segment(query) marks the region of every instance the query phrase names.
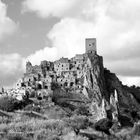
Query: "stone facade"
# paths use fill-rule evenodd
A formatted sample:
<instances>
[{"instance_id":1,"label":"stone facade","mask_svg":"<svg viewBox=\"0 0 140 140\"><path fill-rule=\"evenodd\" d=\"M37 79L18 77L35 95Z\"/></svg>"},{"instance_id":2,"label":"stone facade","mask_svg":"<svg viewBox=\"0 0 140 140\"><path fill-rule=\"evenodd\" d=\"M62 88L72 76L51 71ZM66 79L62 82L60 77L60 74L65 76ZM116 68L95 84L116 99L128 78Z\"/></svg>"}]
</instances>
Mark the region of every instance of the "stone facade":
<instances>
[{"instance_id":1,"label":"stone facade","mask_svg":"<svg viewBox=\"0 0 140 140\"><path fill-rule=\"evenodd\" d=\"M56 75L61 75L61 72L65 71L69 71L70 70L70 66L69 59L67 58L62 58L64 57L61 58L58 60L54 62L54 71L58 74Z\"/></svg>"},{"instance_id":2,"label":"stone facade","mask_svg":"<svg viewBox=\"0 0 140 140\"><path fill-rule=\"evenodd\" d=\"M81 92L83 87L82 85L83 83L82 84L84 74L84 70L83 68L86 64L88 53L92 54L90 55L95 55L96 49L96 39L92 38L94 39L86 39L86 43L85 50L86 50L85 54L78 54L74 57L70 59L66 58L63 58L63 57L58 60L54 62L44 61L42 61L40 65L37 65L33 66L29 60L26 64L26 72L24 75L23 80L26 86L28 86L34 84L32 83L38 81L42 81L43 83L44 84L40 85L42 88L51 89L50 87L52 82L56 82L60 84L62 86L70 88L79 89L80 89Z\"/></svg>"},{"instance_id":3,"label":"stone facade","mask_svg":"<svg viewBox=\"0 0 140 140\"><path fill-rule=\"evenodd\" d=\"M96 53L96 38L90 38L86 39L86 43L85 41L86 45L86 53Z\"/></svg>"},{"instance_id":4,"label":"stone facade","mask_svg":"<svg viewBox=\"0 0 140 140\"><path fill-rule=\"evenodd\" d=\"M52 62L44 60L38 65L33 66L29 60L26 64L26 71L22 79L17 82L16 88L8 92L13 95L19 100L21 100L22 95L26 95L26 93L34 93L42 97L46 97L51 98L55 92L60 94L60 88L64 92L62 95L66 94L70 96L76 97L81 99L88 107L90 113L93 120L97 121L104 118L108 118L118 123L118 117L121 112L120 111L121 106L124 105L130 108L130 110L135 109L139 110L139 105L137 101L134 96L130 93L124 88L119 80L114 73L109 73L111 72L104 68L103 63L103 58L97 54L96 45L96 38L88 38L85 42L85 54L76 54L73 58L69 59L63 57L56 61Z\"/></svg>"}]
</instances>

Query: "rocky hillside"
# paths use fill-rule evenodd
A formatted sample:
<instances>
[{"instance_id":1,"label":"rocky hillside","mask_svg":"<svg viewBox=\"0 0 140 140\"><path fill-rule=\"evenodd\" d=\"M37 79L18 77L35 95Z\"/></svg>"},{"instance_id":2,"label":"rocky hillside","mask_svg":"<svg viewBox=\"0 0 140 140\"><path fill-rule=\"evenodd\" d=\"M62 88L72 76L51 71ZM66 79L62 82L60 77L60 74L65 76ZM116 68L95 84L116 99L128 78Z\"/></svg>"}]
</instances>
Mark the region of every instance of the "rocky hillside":
<instances>
[{"instance_id":1,"label":"rocky hillside","mask_svg":"<svg viewBox=\"0 0 140 140\"><path fill-rule=\"evenodd\" d=\"M125 107L131 110L135 110L134 109L138 110L139 108L140 107L138 102L139 100L138 96L139 92L139 91L133 88L128 87L123 85L122 83L115 74L110 72L109 70L105 69L104 70L105 80L106 84L106 88L109 94L113 92L114 89L116 89L118 94L119 106L121 107Z\"/></svg>"},{"instance_id":2,"label":"rocky hillside","mask_svg":"<svg viewBox=\"0 0 140 140\"><path fill-rule=\"evenodd\" d=\"M83 71L84 75L79 79L83 88L82 92L78 92L77 90L73 91L67 91L64 87L60 87L54 88L53 93L53 101L58 104L64 107L70 108L73 111L79 108L79 104L86 107L86 109L92 117L91 118L95 121L97 121L104 118L108 118L109 115L112 120L118 120L120 114L126 116L131 120L133 120L132 113L135 112L139 112L140 105L138 104L139 98L137 98L138 90L124 86L114 73L112 73L103 66L103 58L97 54L93 55L88 54L86 57L86 60L83 66ZM137 95L136 93L137 90Z\"/></svg>"},{"instance_id":3,"label":"rocky hillside","mask_svg":"<svg viewBox=\"0 0 140 140\"><path fill-rule=\"evenodd\" d=\"M56 137L63 140L68 139L82 140L93 139L117 139L115 140L129 139L133 140L134 137L139 137L140 127L139 123L140 117L140 98L139 94L140 90L138 87L132 86L133 87L124 86L114 73L112 73L103 66L103 58L96 54L85 54L85 59L81 69L82 76L79 78L76 77L79 88L63 86L55 79L51 84L51 93L47 93L47 90L37 87L37 84L41 82L40 78L35 81L30 81L28 86L31 90L26 89L26 96L20 101L10 97L0 97L0 115L2 116L0 125L1 133L0 138L4 136L5 137L15 134L15 136L20 134L25 137L29 138L31 140L38 137L38 139L44 139L51 137L50 140L54 139ZM43 91L46 96L41 96L36 93ZM25 87L24 82L22 87Z\"/></svg>"},{"instance_id":4,"label":"rocky hillside","mask_svg":"<svg viewBox=\"0 0 140 140\"><path fill-rule=\"evenodd\" d=\"M140 106L139 102L140 100L139 95L140 91L131 87L132 88L123 85L122 83L117 77L114 73L112 73L103 66L103 60L101 56L96 55L92 56L88 55L88 56L83 69L84 73L83 87L83 94L87 97L91 104L90 103L90 107L94 105L92 104L95 103L94 112L99 116L105 117L108 114L100 114L104 112L101 111L106 111L112 106L111 103L112 97L116 98L115 97L114 92L115 90L117 94L117 97L116 102L114 98L114 100L116 103L117 108L116 109L117 115L121 114L125 114L127 116L131 118L131 114L133 111L138 112L139 112ZM104 104L103 102L104 99ZM92 111L93 113L93 108Z\"/></svg>"}]
</instances>

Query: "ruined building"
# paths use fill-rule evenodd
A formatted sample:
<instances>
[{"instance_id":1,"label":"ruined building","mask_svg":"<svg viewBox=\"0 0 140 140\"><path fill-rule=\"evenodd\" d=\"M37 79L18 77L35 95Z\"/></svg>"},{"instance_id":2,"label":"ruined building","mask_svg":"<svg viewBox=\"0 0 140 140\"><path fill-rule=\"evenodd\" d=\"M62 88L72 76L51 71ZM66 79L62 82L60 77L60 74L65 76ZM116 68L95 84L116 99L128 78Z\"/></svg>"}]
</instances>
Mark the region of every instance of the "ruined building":
<instances>
[{"instance_id":1,"label":"ruined building","mask_svg":"<svg viewBox=\"0 0 140 140\"><path fill-rule=\"evenodd\" d=\"M29 91L28 93L34 93L37 95L45 95L45 99L50 98L50 101L57 103L66 101L67 102L69 98L73 98L75 100L68 101L73 104L83 105L83 104L87 107L90 114L92 118L92 120L97 121L103 118L108 118L116 122L117 122L120 114L126 114L126 112L130 119L132 115L131 116L132 109L135 113L136 109L140 111L140 104L139 106L140 98L138 94L139 91L134 90L123 85L116 75L108 70L109 69L104 68L103 63L103 58L97 54L96 42L96 38L89 38L85 40L85 54L76 54L72 59L62 57L58 60L52 62L45 60L38 65L33 66L29 60L26 64L26 71L23 76L21 80L17 83L17 88L12 91L14 93L18 93L17 95L25 94ZM58 94L59 98L58 102L56 102L52 98ZM67 98L61 98L63 95ZM78 100L77 99L83 100L82 102ZM73 101L79 101L76 103ZM10 93L11 95L11 90Z\"/></svg>"},{"instance_id":2,"label":"ruined building","mask_svg":"<svg viewBox=\"0 0 140 140\"><path fill-rule=\"evenodd\" d=\"M69 87L77 89L81 89L82 87L82 81L84 73L83 68L88 58L88 55L92 56L96 54L96 39L94 38L88 38L90 39L86 39L85 45L86 43L85 50L85 54L78 54L74 57L70 59L66 58L63 58L63 57L56 61L52 62L46 61L42 61L40 65L38 65L32 66L31 62L27 62L26 65L26 72L24 75L23 80L27 87L30 83L36 81L40 81L42 88L48 88L50 89L51 82L53 82L53 81L58 83L62 86Z\"/></svg>"},{"instance_id":3,"label":"ruined building","mask_svg":"<svg viewBox=\"0 0 140 140\"><path fill-rule=\"evenodd\" d=\"M33 66L29 60L26 64L26 72L23 77L21 83L19 85L23 87L27 90L33 90L33 89L39 93L37 94L48 94L52 93L52 89L51 87L52 83L56 83L63 89L70 92L83 95L86 100L90 101L90 107L89 107L91 112L94 117L95 121L97 121L103 118L107 117L106 109L107 103L107 98L110 99L110 103L112 104L112 108L116 109L114 111L113 118L114 120L116 115L117 117L117 110L116 103L114 104L113 102L117 102L117 97L116 93L112 95L109 98L107 97L105 84L104 73L103 60L101 56L97 55L96 43L96 39L94 38L89 38L85 40L85 53L83 54L77 54L72 58L70 59L61 57L60 59L53 62L48 61L44 60L38 65Z\"/></svg>"}]
</instances>

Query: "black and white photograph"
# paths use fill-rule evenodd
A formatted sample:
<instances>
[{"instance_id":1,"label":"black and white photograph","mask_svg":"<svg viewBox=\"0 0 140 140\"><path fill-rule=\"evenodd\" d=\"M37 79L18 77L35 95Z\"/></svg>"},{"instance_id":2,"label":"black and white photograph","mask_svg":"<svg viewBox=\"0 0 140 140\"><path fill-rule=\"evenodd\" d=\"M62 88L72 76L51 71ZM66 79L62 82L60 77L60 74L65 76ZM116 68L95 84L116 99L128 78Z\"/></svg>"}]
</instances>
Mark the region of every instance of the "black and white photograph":
<instances>
[{"instance_id":1,"label":"black and white photograph","mask_svg":"<svg viewBox=\"0 0 140 140\"><path fill-rule=\"evenodd\" d=\"M0 0L0 140L140 140L140 0Z\"/></svg>"}]
</instances>

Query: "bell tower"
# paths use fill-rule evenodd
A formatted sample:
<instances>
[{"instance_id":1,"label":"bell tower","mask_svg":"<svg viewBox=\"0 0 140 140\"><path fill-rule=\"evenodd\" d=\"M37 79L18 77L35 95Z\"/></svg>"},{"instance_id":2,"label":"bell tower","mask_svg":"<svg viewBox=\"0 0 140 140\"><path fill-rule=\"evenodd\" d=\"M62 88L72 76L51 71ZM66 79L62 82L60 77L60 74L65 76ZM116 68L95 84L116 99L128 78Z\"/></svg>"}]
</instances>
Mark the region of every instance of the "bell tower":
<instances>
[{"instance_id":1,"label":"bell tower","mask_svg":"<svg viewBox=\"0 0 140 140\"><path fill-rule=\"evenodd\" d=\"M87 54L96 54L96 50L97 52L96 47L96 38L88 38L85 40L85 44L86 50L85 50Z\"/></svg>"}]
</instances>

